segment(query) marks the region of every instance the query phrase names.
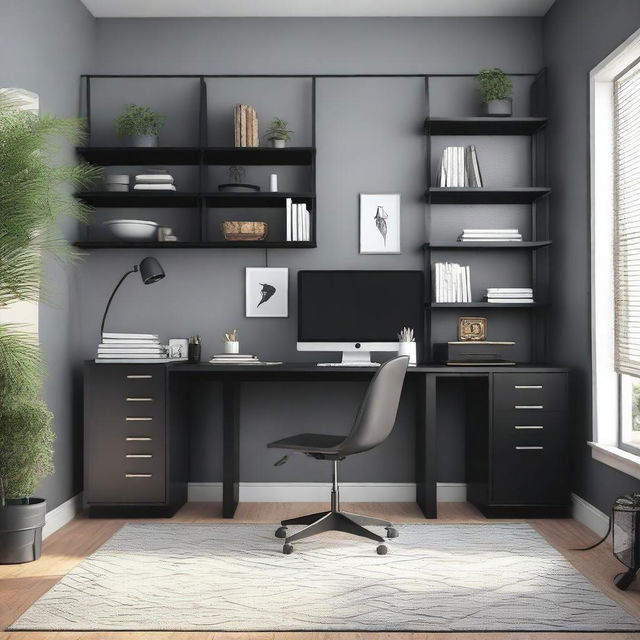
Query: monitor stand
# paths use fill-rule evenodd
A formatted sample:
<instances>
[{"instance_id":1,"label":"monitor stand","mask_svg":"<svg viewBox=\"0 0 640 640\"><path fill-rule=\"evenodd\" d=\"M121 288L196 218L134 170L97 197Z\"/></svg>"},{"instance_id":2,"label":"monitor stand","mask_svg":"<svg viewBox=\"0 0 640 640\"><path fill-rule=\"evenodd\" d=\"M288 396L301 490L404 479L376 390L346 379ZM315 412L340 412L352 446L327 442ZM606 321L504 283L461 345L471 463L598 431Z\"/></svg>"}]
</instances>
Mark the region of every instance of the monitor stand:
<instances>
[{"instance_id":1,"label":"monitor stand","mask_svg":"<svg viewBox=\"0 0 640 640\"><path fill-rule=\"evenodd\" d=\"M367 351L356 351L342 351L342 362L322 363L318 363L317 366L349 367L376 367L380 366L380 363L374 362L371 361L371 352Z\"/></svg>"}]
</instances>

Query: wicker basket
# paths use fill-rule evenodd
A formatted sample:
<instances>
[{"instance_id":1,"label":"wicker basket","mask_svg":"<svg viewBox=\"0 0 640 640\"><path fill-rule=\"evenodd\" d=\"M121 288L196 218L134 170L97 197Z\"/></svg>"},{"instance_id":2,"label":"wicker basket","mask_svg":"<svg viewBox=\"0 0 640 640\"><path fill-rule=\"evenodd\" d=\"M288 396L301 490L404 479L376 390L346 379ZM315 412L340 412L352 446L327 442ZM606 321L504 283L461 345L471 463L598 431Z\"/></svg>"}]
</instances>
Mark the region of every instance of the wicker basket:
<instances>
[{"instance_id":1,"label":"wicker basket","mask_svg":"<svg viewBox=\"0 0 640 640\"><path fill-rule=\"evenodd\" d=\"M266 238L268 230L268 225L266 222L254 221L225 221L220 224L226 241L260 241Z\"/></svg>"}]
</instances>

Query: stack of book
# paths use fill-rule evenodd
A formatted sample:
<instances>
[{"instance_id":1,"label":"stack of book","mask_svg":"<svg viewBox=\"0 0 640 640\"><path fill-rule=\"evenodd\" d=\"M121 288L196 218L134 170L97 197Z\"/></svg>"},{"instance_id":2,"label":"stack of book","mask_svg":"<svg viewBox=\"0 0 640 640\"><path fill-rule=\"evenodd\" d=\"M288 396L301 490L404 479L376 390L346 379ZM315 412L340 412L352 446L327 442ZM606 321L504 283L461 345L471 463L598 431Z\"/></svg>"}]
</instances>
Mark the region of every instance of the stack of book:
<instances>
[{"instance_id":1,"label":"stack of book","mask_svg":"<svg viewBox=\"0 0 640 640\"><path fill-rule=\"evenodd\" d=\"M236 147L259 147L259 124L255 108L248 105L239 104L234 107L234 138Z\"/></svg>"},{"instance_id":2,"label":"stack of book","mask_svg":"<svg viewBox=\"0 0 640 640\"><path fill-rule=\"evenodd\" d=\"M256 355L230 354L216 354L208 361L212 364L260 364L261 362Z\"/></svg>"},{"instance_id":3,"label":"stack of book","mask_svg":"<svg viewBox=\"0 0 640 640\"><path fill-rule=\"evenodd\" d=\"M533 288L488 288L487 290L486 301L490 303L496 303L500 304L511 303L533 303Z\"/></svg>"},{"instance_id":4,"label":"stack of book","mask_svg":"<svg viewBox=\"0 0 640 640\"><path fill-rule=\"evenodd\" d=\"M458 238L459 241L466 242L503 242L522 241L522 236L517 229L464 229L462 234Z\"/></svg>"},{"instance_id":5,"label":"stack of book","mask_svg":"<svg viewBox=\"0 0 640 640\"><path fill-rule=\"evenodd\" d=\"M311 226L310 213L305 203L293 203L291 198L286 198L286 241L310 241Z\"/></svg>"},{"instance_id":6,"label":"stack of book","mask_svg":"<svg viewBox=\"0 0 640 640\"><path fill-rule=\"evenodd\" d=\"M166 346L160 344L158 335L154 334L119 333L104 333L102 335L102 341L98 346L96 362L103 361L113 362L134 360L139 361L154 361L168 359Z\"/></svg>"},{"instance_id":7,"label":"stack of book","mask_svg":"<svg viewBox=\"0 0 640 640\"><path fill-rule=\"evenodd\" d=\"M470 270L469 266L464 266L454 263L435 263L433 266L433 281L434 301L437 303L465 303L472 302L470 278Z\"/></svg>"},{"instance_id":8,"label":"stack of book","mask_svg":"<svg viewBox=\"0 0 640 640\"><path fill-rule=\"evenodd\" d=\"M439 187L482 187L483 183L481 175L475 146L471 145L466 147L461 146L447 147L443 150L439 174Z\"/></svg>"},{"instance_id":9,"label":"stack of book","mask_svg":"<svg viewBox=\"0 0 640 640\"><path fill-rule=\"evenodd\" d=\"M173 176L165 170L147 170L147 172L143 174L139 174L135 176L135 180L134 191L176 191L176 189Z\"/></svg>"}]
</instances>

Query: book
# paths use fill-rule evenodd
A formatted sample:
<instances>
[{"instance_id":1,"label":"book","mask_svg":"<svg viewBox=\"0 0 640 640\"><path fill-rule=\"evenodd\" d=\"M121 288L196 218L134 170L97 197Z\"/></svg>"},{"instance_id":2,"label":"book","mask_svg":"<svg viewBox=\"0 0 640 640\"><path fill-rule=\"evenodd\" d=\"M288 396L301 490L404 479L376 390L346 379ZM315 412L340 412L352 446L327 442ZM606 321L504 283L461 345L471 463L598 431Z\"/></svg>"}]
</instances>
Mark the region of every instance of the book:
<instances>
[{"instance_id":1,"label":"book","mask_svg":"<svg viewBox=\"0 0 640 640\"><path fill-rule=\"evenodd\" d=\"M163 183L171 184L174 182L174 178L169 174L139 174L134 177L137 183Z\"/></svg>"},{"instance_id":2,"label":"book","mask_svg":"<svg viewBox=\"0 0 640 640\"><path fill-rule=\"evenodd\" d=\"M533 288L487 288L487 292L490 293L533 293Z\"/></svg>"},{"instance_id":3,"label":"book","mask_svg":"<svg viewBox=\"0 0 640 640\"><path fill-rule=\"evenodd\" d=\"M304 236L303 213L303 204L297 204L297 218L298 240L300 241L304 240Z\"/></svg>"},{"instance_id":4,"label":"book","mask_svg":"<svg viewBox=\"0 0 640 640\"><path fill-rule=\"evenodd\" d=\"M297 214L298 204L294 203L292 205L292 240L297 242L298 238Z\"/></svg>"},{"instance_id":5,"label":"book","mask_svg":"<svg viewBox=\"0 0 640 640\"><path fill-rule=\"evenodd\" d=\"M159 341L159 334L130 333L124 333L102 332L102 339L133 339L152 340Z\"/></svg>"},{"instance_id":6,"label":"book","mask_svg":"<svg viewBox=\"0 0 640 640\"><path fill-rule=\"evenodd\" d=\"M292 198L286 198L286 241L292 241Z\"/></svg>"},{"instance_id":7,"label":"book","mask_svg":"<svg viewBox=\"0 0 640 640\"><path fill-rule=\"evenodd\" d=\"M142 358L147 359L169 359L165 353L151 354L125 353L109 354L105 354L99 353L97 359L127 358L134 359Z\"/></svg>"},{"instance_id":8,"label":"book","mask_svg":"<svg viewBox=\"0 0 640 640\"><path fill-rule=\"evenodd\" d=\"M240 132L240 105L235 105L234 110L234 142L236 147L241 147Z\"/></svg>"},{"instance_id":9,"label":"book","mask_svg":"<svg viewBox=\"0 0 640 640\"><path fill-rule=\"evenodd\" d=\"M433 288L433 294L434 302L439 303L467 303L472 301L470 278L470 266L462 266L456 263L435 263L432 268Z\"/></svg>"},{"instance_id":10,"label":"book","mask_svg":"<svg viewBox=\"0 0 640 640\"><path fill-rule=\"evenodd\" d=\"M470 164L470 171L472 178L472 185L470 186L482 188L483 186L483 182L479 166L476 149L474 145L469 146Z\"/></svg>"},{"instance_id":11,"label":"book","mask_svg":"<svg viewBox=\"0 0 640 640\"><path fill-rule=\"evenodd\" d=\"M474 228L470 229L463 229L463 234L474 234L478 233L485 234L483 233L504 234L519 234L519 230L516 228L499 228L495 229L483 228Z\"/></svg>"},{"instance_id":12,"label":"book","mask_svg":"<svg viewBox=\"0 0 640 640\"><path fill-rule=\"evenodd\" d=\"M487 302L492 303L498 304L503 303L507 304L516 303L532 303L535 301L531 298L487 298Z\"/></svg>"},{"instance_id":13,"label":"book","mask_svg":"<svg viewBox=\"0 0 640 640\"><path fill-rule=\"evenodd\" d=\"M134 190L139 191L176 191L176 187L171 184L163 184L139 183L134 185Z\"/></svg>"}]
</instances>

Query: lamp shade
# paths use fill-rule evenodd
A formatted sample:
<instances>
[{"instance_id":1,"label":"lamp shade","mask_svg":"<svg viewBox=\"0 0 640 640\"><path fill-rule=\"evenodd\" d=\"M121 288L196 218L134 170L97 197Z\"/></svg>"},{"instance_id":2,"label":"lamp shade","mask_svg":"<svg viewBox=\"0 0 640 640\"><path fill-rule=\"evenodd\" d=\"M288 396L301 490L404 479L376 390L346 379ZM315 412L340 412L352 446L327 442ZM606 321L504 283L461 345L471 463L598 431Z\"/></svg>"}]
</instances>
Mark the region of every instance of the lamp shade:
<instances>
[{"instance_id":1,"label":"lamp shade","mask_svg":"<svg viewBox=\"0 0 640 640\"><path fill-rule=\"evenodd\" d=\"M140 262L139 269L142 281L146 285L159 281L165 277L165 273L159 262L153 257L150 256L146 257Z\"/></svg>"}]
</instances>

